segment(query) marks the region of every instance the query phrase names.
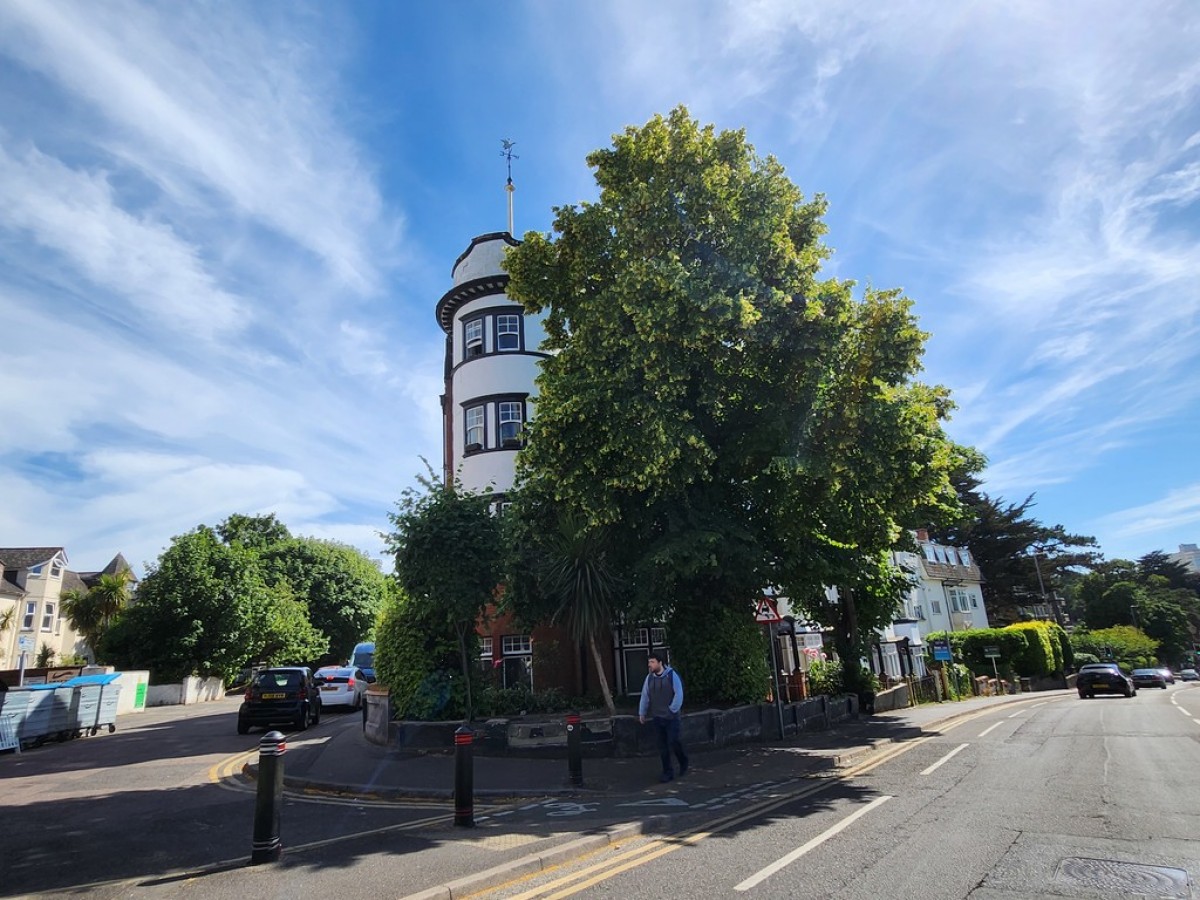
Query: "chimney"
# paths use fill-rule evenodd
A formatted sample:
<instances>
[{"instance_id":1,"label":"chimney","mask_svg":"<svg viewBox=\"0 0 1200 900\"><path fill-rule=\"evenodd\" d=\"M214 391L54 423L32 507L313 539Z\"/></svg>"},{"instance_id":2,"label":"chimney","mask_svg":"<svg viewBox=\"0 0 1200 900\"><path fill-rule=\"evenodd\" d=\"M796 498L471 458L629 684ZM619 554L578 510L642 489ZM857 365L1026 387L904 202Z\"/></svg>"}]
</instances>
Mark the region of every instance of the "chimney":
<instances>
[{"instance_id":1,"label":"chimney","mask_svg":"<svg viewBox=\"0 0 1200 900\"><path fill-rule=\"evenodd\" d=\"M929 537L928 530L923 528L919 528L915 530L917 542L929 542Z\"/></svg>"}]
</instances>

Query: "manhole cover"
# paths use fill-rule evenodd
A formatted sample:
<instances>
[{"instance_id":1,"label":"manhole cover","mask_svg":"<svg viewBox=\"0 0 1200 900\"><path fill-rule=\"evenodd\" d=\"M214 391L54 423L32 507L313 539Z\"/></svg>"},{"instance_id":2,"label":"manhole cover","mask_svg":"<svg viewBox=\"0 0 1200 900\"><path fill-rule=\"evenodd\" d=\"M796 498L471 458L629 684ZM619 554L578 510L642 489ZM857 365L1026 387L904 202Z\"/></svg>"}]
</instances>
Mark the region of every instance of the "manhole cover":
<instances>
[{"instance_id":1,"label":"manhole cover","mask_svg":"<svg viewBox=\"0 0 1200 900\"><path fill-rule=\"evenodd\" d=\"M1132 894L1147 897L1188 899L1190 895L1189 879L1186 871L1178 868L1137 864L1112 860L1069 857L1062 860L1055 879L1062 884L1094 889L1113 894Z\"/></svg>"}]
</instances>

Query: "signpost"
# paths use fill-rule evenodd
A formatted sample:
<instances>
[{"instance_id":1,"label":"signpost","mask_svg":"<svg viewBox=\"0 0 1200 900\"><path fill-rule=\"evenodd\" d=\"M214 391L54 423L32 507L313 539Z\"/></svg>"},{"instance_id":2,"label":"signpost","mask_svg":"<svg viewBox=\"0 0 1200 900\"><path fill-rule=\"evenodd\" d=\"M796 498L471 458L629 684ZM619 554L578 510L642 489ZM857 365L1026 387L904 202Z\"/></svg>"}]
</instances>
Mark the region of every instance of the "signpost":
<instances>
[{"instance_id":1,"label":"signpost","mask_svg":"<svg viewBox=\"0 0 1200 900\"><path fill-rule=\"evenodd\" d=\"M756 605L754 614L756 622L767 624L771 655L772 680L780 730L780 740L784 740L784 721L781 702L775 628L775 624L782 620L774 600L769 597L763 596Z\"/></svg>"},{"instance_id":2,"label":"signpost","mask_svg":"<svg viewBox=\"0 0 1200 900\"><path fill-rule=\"evenodd\" d=\"M33 652L35 648L35 637L31 634L19 634L18 639L19 662L18 669L18 686L22 688L25 684L25 679L26 659L28 654Z\"/></svg>"},{"instance_id":3,"label":"signpost","mask_svg":"<svg viewBox=\"0 0 1200 900\"><path fill-rule=\"evenodd\" d=\"M984 656L993 662L994 674L998 681L998 672L996 660L1001 656L999 648L994 646L988 646L984 648Z\"/></svg>"},{"instance_id":4,"label":"signpost","mask_svg":"<svg viewBox=\"0 0 1200 900\"><path fill-rule=\"evenodd\" d=\"M949 640L945 638L931 639L931 644L934 660L943 661L952 661L952 655Z\"/></svg>"}]
</instances>

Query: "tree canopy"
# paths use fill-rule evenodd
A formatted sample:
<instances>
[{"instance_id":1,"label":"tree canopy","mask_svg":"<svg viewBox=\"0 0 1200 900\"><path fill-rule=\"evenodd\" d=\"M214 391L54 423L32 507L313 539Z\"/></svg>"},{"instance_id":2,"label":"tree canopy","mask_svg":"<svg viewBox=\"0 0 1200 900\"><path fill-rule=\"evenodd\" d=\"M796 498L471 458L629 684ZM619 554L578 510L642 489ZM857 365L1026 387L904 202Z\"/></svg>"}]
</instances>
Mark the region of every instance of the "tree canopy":
<instances>
[{"instance_id":1,"label":"tree canopy","mask_svg":"<svg viewBox=\"0 0 1200 900\"><path fill-rule=\"evenodd\" d=\"M294 538L277 517L234 514L214 528L203 525L174 539L138 586L132 604L117 614L107 632L99 638L98 655L119 666L151 669L157 679L176 680L188 675L216 676L229 679L248 663L312 664L344 658L353 643L369 635L386 595L386 579L376 566L360 552L344 545L308 538Z\"/></svg>"},{"instance_id":2,"label":"tree canopy","mask_svg":"<svg viewBox=\"0 0 1200 900\"><path fill-rule=\"evenodd\" d=\"M473 711L471 683L478 657L475 626L494 598L502 576L503 548L499 518L491 512L494 501L489 492L478 494L464 491L458 481L447 486L431 471L418 479L422 489L406 489L390 517L394 529L385 536L389 550L395 555L395 575L401 596L392 612L402 622L419 622L427 636L437 640L449 637L458 646L465 716L469 719ZM395 663L409 667L426 665L430 675L442 665L439 654ZM386 671L387 655L396 648L381 649ZM389 624L389 633L403 631L402 626Z\"/></svg>"},{"instance_id":3,"label":"tree canopy","mask_svg":"<svg viewBox=\"0 0 1200 900\"><path fill-rule=\"evenodd\" d=\"M739 628L752 632L751 604L766 586L778 586L802 603L820 604L827 583L846 586L837 615L845 622L843 651L857 661L859 626L890 617L902 585L887 568L886 553L918 510L954 504L947 474L958 455L940 427L952 407L946 390L916 382L925 337L901 291L867 289L856 299L852 282L818 278L829 250L821 241L825 200L805 198L775 159L758 155L741 132L702 127L682 108L614 136L613 145L587 157L601 191L598 202L556 208L553 237L531 233L506 256L510 295L532 312L546 312L546 340L537 407L517 469L524 510L553 505L610 535L613 564L631 588L625 603L640 616L670 617L676 632L715 616L730 623L705 650L744 666ZM674 660L685 676L690 660Z\"/></svg>"}]
</instances>

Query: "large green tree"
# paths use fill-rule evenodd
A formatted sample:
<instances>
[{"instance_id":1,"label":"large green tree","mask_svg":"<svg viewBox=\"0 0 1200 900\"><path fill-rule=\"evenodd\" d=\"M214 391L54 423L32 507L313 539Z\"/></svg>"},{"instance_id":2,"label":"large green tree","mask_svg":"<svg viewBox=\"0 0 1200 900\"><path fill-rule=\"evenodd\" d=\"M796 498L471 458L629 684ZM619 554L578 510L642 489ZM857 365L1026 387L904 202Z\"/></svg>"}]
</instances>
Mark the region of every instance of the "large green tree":
<instances>
[{"instance_id":1,"label":"large green tree","mask_svg":"<svg viewBox=\"0 0 1200 900\"><path fill-rule=\"evenodd\" d=\"M467 720L473 715L472 680L478 667L472 663L478 659L476 625L495 596L502 577L503 549L499 519L493 512L494 498L487 492L478 494L464 491L458 481L446 486L432 471L417 479L422 489L406 489L390 517L394 528L386 537L387 545L395 557L395 577L402 595L395 612L408 622L418 622L437 639L449 635L458 649ZM431 668L438 660L430 657Z\"/></svg>"},{"instance_id":2,"label":"large green tree","mask_svg":"<svg viewBox=\"0 0 1200 900\"><path fill-rule=\"evenodd\" d=\"M1047 598L1065 591L1066 585L1079 571L1094 568L1101 560L1094 537L1068 533L1062 525L1045 525L1030 513L1035 504L1033 494L1017 504L991 497L981 490L976 470L956 471L954 479L961 508L960 516L932 521L930 532L933 537L951 545L968 547L983 576L982 591L990 619L998 623L1011 623L1026 618L1023 610L1041 601L1043 590Z\"/></svg>"},{"instance_id":3,"label":"large green tree","mask_svg":"<svg viewBox=\"0 0 1200 900\"><path fill-rule=\"evenodd\" d=\"M764 587L776 584L803 601L819 602L822 584L844 585L838 616L843 653L857 665L862 628L890 615L900 592L883 559L916 509L953 501L946 476L953 454L939 424L951 407L944 390L915 382L923 341L908 300L895 291L868 290L856 300L852 283L817 277L829 251L822 242L824 199L806 199L774 158L758 156L741 132L702 127L682 108L615 136L612 145L587 157L601 191L598 202L556 208L555 238L533 233L508 254L509 294L532 312L545 312L546 340L537 411L517 468L523 491L536 498L531 509L549 503L612 536L613 562L631 587L630 604L644 615L669 617L675 643L703 649L705 661L675 658L679 669L704 665L708 684L729 686L734 695L698 698L741 702L758 689L732 672L746 669L745 649L754 633L751 605ZM679 632L719 620L724 627L696 642ZM721 664L732 670L728 678L712 670Z\"/></svg>"},{"instance_id":4,"label":"large green tree","mask_svg":"<svg viewBox=\"0 0 1200 900\"><path fill-rule=\"evenodd\" d=\"M377 565L357 549L343 544L306 537L285 539L267 546L259 554L267 582L288 584L297 599L305 604L309 620L328 640L329 650L320 662L345 662L355 644L371 637L386 595L386 577Z\"/></svg>"},{"instance_id":5,"label":"large green tree","mask_svg":"<svg viewBox=\"0 0 1200 900\"><path fill-rule=\"evenodd\" d=\"M138 586L134 602L116 620L101 641L97 652L114 665L126 668L149 668L156 680L174 681L188 675L215 676L229 679L246 663L259 660L272 664L306 661L326 650L327 640L310 625L304 605L295 599L288 585L269 585L263 577L255 551L240 543L224 544L212 528L201 526L174 539Z\"/></svg>"}]
</instances>

